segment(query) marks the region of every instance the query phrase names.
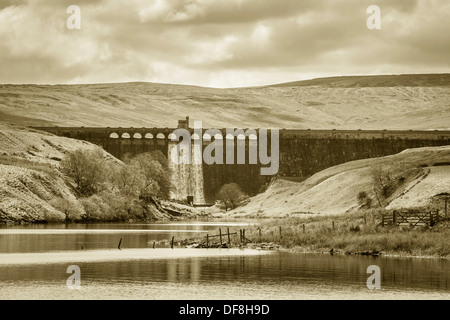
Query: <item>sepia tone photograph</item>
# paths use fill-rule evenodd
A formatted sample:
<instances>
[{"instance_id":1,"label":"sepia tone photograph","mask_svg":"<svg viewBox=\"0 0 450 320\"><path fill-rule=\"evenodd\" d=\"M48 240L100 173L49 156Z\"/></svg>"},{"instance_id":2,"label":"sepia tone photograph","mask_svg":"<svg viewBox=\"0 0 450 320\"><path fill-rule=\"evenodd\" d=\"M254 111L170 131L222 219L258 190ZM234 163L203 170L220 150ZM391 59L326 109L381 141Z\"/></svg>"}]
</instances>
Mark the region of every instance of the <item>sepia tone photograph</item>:
<instances>
[{"instance_id":1,"label":"sepia tone photograph","mask_svg":"<svg viewBox=\"0 0 450 320\"><path fill-rule=\"evenodd\" d=\"M276 316L275 301L326 300L450 300L450 3L445 0L129 0L0 0L0 300L147 300L173 302L172 315L215 318L225 316Z\"/></svg>"}]
</instances>

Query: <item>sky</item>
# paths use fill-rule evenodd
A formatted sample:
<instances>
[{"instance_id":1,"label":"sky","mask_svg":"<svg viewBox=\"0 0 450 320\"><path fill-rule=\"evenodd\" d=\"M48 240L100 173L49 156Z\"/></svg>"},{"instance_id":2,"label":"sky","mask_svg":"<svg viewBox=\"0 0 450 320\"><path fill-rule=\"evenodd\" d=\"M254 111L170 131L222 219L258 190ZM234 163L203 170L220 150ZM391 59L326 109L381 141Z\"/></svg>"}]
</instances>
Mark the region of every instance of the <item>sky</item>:
<instances>
[{"instance_id":1,"label":"sky","mask_svg":"<svg viewBox=\"0 0 450 320\"><path fill-rule=\"evenodd\" d=\"M450 73L450 1L444 0L130 0L0 0L0 84L65 84L126 82L139 81L196 85L221 88L255 86L331 76L420 73ZM366 21L373 15L366 11L371 4L380 7L381 29L369 29ZM73 11L66 10L73 4L80 8L80 29L67 28L67 20L73 23Z\"/></svg>"}]
</instances>

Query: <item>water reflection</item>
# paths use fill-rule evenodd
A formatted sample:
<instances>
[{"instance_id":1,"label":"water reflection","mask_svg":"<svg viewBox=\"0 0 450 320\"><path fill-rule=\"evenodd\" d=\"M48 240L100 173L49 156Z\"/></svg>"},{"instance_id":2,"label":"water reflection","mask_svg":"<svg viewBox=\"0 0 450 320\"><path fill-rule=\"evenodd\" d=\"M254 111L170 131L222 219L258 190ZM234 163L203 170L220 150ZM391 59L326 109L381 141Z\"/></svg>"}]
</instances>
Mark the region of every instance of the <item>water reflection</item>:
<instances>
[{"instance_id":1,"label":"water reflection","mask_svg":"<svg viewBox=\"0 0 450 320\"><path fill-rule=\"evenodd\" d=\"M167 264L167 281L174 282L196 282L200 281L201 277L201 263L200 259L192 259L189 261L178 261L172 262Z\"/></svg>"},{"instance_id":2,"label":"water reflection","mask_svg":"<svg viewBox=\"0 0 450 320\"><path fill-rule=\"evenodd\" d=\"M117 248L119 242L122 237L121 248L145 248L152 247L154 241L157 248L169 247L169 240L174 236L177 243L201 234L211 233L218 234L218 227L238 228L249 224L241 222L224 223L208 223L194 222L192 223L124 224L77 224L13 226L0 226L0 253L14 253L39 252L69 250L77 250L106 249Z\"/></svg>"},{"instance_id":3,"label":"water reflection","mask_svg":"<svg viewBox=\"0 0 450 320\"><path fill-rule=\"evenodd\" d=\"M41 264L0 264L0 299L42 298L47 299L222 299L352 299L357 298L382 299L386 298L399 299L430 298L449 299L450 261L435 259L398 258L312 254L302 254L279 252L265 255L213 256L211 249L205 250L209 255L201 257L180 258L176 250L168 250L168 254L176 254L170 258L156 257L152 248L153 258L135 258L132 248L151 248L153 241L165 241L173 235L164 231L177 230L180 239L202 231L216 233L219 224L197 224L182 223L178 224L130 225L68 225L66 233L53 232L67 226L36 226L0 228L0 253L48 252L55 250L64 250L63 255L75 256L79 253L83 256L88 252L80 251L82 245L85 249L106 249L117 248L118 240L122 238L122 251L113 250L129 256L119 260L107 261L98 259L74 261L82 270L82 290L76 292L66 289L67 263L53 263L49 260ZM375 264L381 268L381 291L371 291L366 288L367 268ZM158 232L146 232L154 229ZM108 232L97 232L104 229ZM145 232L134 232L141 229ZM29 230L39 231L34 233Z\"/></svg>"},{"instance_id":4,"label":"water reflection","mask_svg":"<svg viewBox=\"0 0 450 320\"><path fill-rule=\"evenodd\" d=\"M390 297L397 298L438 297L442 299L450 299L448 284L450 266L449 261L413 259L333 256L326 255L283 253L276 253L271 255L160 259L153 260L86 263L81 263L83 294L84 298L108 297L113 289L119 286L124 290L115 292L114 298L149 298L168 299L221 298L219 290L229 290L228 298L267 299L300 299L313 297L354 299L370 294L377 298ZM65 288L67 266L59 264L46 265L0 266L0 297L9 294L10 298L18 288L33 286L34 290L46 290L51 287L63 297L69 294ZM374 264L380 266L382 273L382 291L372 292L366 288L367 267Z\"/></svg>"}]
</instances>

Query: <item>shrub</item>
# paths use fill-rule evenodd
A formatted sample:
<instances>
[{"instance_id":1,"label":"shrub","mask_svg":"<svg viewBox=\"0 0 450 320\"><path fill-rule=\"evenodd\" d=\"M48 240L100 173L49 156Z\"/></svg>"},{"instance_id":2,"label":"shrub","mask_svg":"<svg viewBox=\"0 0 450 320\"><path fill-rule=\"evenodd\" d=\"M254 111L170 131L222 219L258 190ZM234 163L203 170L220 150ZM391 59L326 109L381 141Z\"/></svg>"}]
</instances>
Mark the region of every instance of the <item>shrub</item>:
<instances>
[{"instance_id":1,"label":"shrub","mask_svg":"<svg viewBox=\"0 0 450 320\"><path fill-rule=\"evenodd\" d=\"M169 198L172 185L171 182L171 176L167 158L159 151L155 151L155 152L140 154L129 160L127 164L128 168L123 170L129 171L127 173L133 181L133 184L139 186L139 195L150 195L159 197L165 199Z\"/></svg>"},{"instance_id":2,"label":"shrub","mask_svg":"<svg viewBox=\"0 0 450 320\"><path fill-rule=\"evenodd\" d=\"M83 197L89 197L99 192L104 189L104 185L107 179L108 167L101 150L89 151L78 149L68 155L61 163L61 171L73 179L76 185L77 190Z\"/></svg>"},{"instance_id":3,"label":"shrub","mask_svg":"<svg viewBox=\"0 0 450 320\"><path fill-rule=\"evenodd\" d=\"M372 205L372 200L365 191L362 191L358 193L357 197L358 203L361 207L369 209Z\"/></svg>"},{"instance_id":4,"label":"shrub","mask_svg":"<svg viewBox=\"0 0 450 320\"><path fill-rule=\"evenodd\" d=\"M53 200L55 201L51 201L51 205L56 209L64 214L65 221L68 222L79 221L84 213L83 209L78 203L67 200L67 199L60 198L58 199Z\"/></svg>"},{"instance_id":5,"label":"shrub","mask_svg":"<svg viewBox=\"0 0 450 320\"><path fill-rule=\"evenodd\" d=\"M241 189L239 185L235 183L230 183L232 184L227 184L223 185L219 192L218 191L217 198L224 204L226 212L229 209L233 209L239 206L241 202L247 199L248 197Z\"/></svg>"}]
</instances>

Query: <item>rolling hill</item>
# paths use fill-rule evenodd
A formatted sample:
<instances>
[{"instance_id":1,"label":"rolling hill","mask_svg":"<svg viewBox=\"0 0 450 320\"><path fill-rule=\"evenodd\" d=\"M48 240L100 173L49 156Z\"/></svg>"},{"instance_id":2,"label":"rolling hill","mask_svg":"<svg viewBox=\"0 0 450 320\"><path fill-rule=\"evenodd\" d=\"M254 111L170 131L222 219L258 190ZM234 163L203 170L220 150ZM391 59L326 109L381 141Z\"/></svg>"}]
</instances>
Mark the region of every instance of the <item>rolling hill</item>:
<instances>
[{"instance_id":1,"label":"rolling hill","mask_svg":"<svg viewBox=\"0 0 450 320\"><path fill-rule=\"evenodd\" d=\"M404 75L333 77L259 87L220 89L191 86L150 83L126 83L71 85L0 85L0 120L7 123L42 126L75 126L174 127L179 119L190 116L191 120L203 121L203 127L281 128L310 129L446 129L450 129L450 74L427 74L423 75Z\"/></svg>"}]
</instances>

